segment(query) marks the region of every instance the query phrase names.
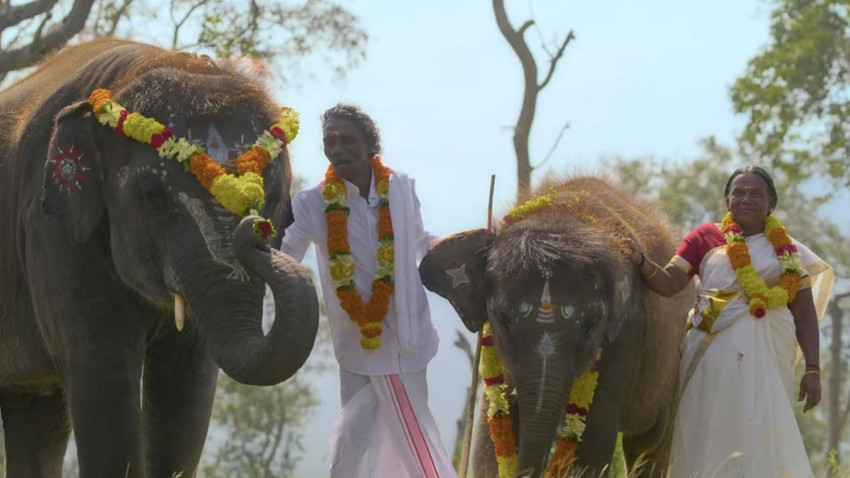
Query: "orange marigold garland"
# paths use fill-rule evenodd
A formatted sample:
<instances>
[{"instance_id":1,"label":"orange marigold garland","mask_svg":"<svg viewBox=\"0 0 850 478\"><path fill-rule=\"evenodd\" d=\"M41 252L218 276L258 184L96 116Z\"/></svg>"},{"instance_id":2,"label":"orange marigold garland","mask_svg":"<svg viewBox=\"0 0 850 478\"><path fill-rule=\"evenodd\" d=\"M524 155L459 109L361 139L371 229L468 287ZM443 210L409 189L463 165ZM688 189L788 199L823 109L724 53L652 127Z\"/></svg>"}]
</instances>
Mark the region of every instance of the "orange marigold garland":
<instances>
[{"instance_id":1,"label":"orange marigold garland","mask_svg":"<svg viewBox=\"0 0 850 478\"><path fill-rule=\"evenodd\" d=\"M781 222L774 215L768 215L765 220L765 235L773 247L781 266L782 276L778 285L769 289L751 263L751 259L742 229L733 219L731 212L727 212L723 219L722 229L727 245L725 249L739 284L749 300L749 311L753 317L762 318L769 309L782 307L793 301L800 286L800 280L803 273L800 254Z\"/></svg>"},{"instance_id":2,"label":"orange marigold garland","mask_svg":"<svg viewBox=\"0 0 850 478\"><path fill-rule=\"evenodd\" d=\"M221 204L236 215L243 216L250 214L258 215L264 203L265 195L262 175L271 158L278 156L283 148L295 138L299 130L298 113L289 108L283 108L278 122L263 132L253 145L236 159L237 175L230 174L207 154L204 148L194 145L184 138L176 138L171 129L153 119L128 110L113 100L110 91L106 89L96 89L90 95L89 102L96 117L101 124L111 127L118 133L140 142L151 145L163 158L176 160L184 165L215 198ZM275 234L273 225L267 219L258 219L254 225L254 232L264 237Z\"/></svg>"},{"instance_id":3,"label":"orange marigold garland","mask_svg":"<svg viewBox=\"0 0 850 478\"><path fill-rule=\"evenodd\" d=\"M510 478L515 476L518 464L517 448L507 395L508 390L504 378L504 368L493 345L492 330L489 322L485 322L482 331L482 342L480 362L480 372L484 386L484 391L489 403L487 413L490 435L497 461L499 478ZM545 478L559 478L568 475L575 457L575 453L584 433L586 421L598 382L599 373L596 367L599 355L589 370L576 379L571 390L563 425L559 428L554 452L551 458L545 474Z\"/></svg>"},{"instance_id":4,"label":"orange marigold garland","mask_svg":"<svg viewBox=\"0 0 850 478\"><path fill-rule=\"evenodd\" d=\"M351 320L359 325L361 333L361 347L367 350L374 350L380 348L380 338L382 331L382 322L388 310L390 297L393 293L394 267L394 240L389 205L389 179L392 171L382 163L381 158L376 156L371 163L379 199L377 267L372 284L371 295L368 303L364 304L361 294L356 290L353 277L355 270L348 239L347 217L348 211L345 183L337 176L333 166L329 166L326 172L322 195L324 201L328 234L327 238L330 274L342 308L348 313Z\"/></svg>"}]
</instances>

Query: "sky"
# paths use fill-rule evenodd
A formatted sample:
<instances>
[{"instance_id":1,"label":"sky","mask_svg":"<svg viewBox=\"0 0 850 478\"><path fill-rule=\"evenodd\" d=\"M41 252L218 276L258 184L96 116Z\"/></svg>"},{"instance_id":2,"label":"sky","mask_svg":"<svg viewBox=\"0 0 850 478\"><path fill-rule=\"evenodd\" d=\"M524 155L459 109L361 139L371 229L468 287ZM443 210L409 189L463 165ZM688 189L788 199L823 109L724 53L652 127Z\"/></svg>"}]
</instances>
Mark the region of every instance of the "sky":
<instances>
[{"instance_id":1,"label":"sky","mask_svg":"<svg viewBox=\"0 0 850 478\"><path fill-rule=\"evenodd\" d=\"M321 148L320 114L338 101L358 103L375 119L382 132L385 164L415 177L424 221L430 231L441 236L485 226L490 175L496 174L494 206L497 215L508 209L515 194L515 163L510 132L518 114L523 86L520 64L496 26L491 1L432 0L425 3L406 0L353 0L340 2L358 17L369 36L367 59L342 82L334 82L314 68L315 80L303 80L298 88L275 91L277 100L300 111L303 129L290 148L294 171L310 184L320 181L327 163ZM734 114L728 95L728 87L745 70L747 61L768 42L768 3L755 0L718 0L711 2L665 0L590 2L506 0L510 20L516 27L532 16L538 26L527 33L528 44L537 51L541 77L549 60L538 46L541 38L555 44L572 29L577 39L569 45L548 87L541 92L531 138L532 165L543 159L566 122L570 125L550 160L532 178L539 178L546 170L596 172L600 157L621 156L629 158L651 156L682 162L699 153L698 139L714 134L723 144L731 144L745 121ZM462 412L470 371L465 355L452 345L459 329L474 343L474 335L466 332L453 309L442 298L429 293L433 321L441 337L439 351L428 367L431 408L448 449L455 441L455 422ZM322 401L305 435L306 454L298 470L300 477L326 476L328 468L328 434L339 405L337 375L330 373L315 380Z\"/></svg>"}]
</instances>

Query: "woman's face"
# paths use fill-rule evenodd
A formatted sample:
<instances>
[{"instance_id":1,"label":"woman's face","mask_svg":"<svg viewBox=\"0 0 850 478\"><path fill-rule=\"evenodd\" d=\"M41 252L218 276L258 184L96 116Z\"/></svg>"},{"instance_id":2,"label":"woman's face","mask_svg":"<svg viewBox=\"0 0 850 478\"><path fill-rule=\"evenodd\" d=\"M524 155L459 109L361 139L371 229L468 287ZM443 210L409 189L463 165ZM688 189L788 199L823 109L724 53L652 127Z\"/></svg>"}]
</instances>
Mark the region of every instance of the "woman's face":
<instances>
[{"instance_id":1,"label":"woman's face","mask_svg":"<svg viewBox=\"0 0 850 478\"><path fill-rule=\"evenodd\" d=\"M743 173L733 179L728 195L725 199L727 208L732 214L735 221L748 233L756 233L763 231L765 218L775 206L775 202L770 196L767 185L759 176L753 173Z\"/></svg>"}]
</instances>

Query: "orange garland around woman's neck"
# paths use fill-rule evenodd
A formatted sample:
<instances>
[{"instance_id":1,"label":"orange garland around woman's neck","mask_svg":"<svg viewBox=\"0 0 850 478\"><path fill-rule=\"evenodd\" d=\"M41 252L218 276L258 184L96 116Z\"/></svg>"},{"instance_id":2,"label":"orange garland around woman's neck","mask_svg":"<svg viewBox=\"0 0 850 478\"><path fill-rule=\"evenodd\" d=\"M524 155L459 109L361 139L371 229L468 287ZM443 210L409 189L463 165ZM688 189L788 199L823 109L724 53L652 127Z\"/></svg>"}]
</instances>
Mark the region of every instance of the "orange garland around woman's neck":
<instances>
[{"instance_id":1,"label":"orange garland around woman's neck","mask_svg":"<svg viewBox=\"0 0 850 478\"><path fill-rule=\"evenodd\" d=\"M380 157L376 156L371 162L377 191L380 199L379 205L377 267L372 284L372 290L369 302L365 304L354 283L354 268L348 237L347 219L349 211L347 204L346 185L339 177L332 165L327 168L322 194L324 200L328 234L327 243L331 277L342 308L348 313L351 320L359 325L361 333L361 346L368 351L380 348L380 338L382 331L382 322L388 311L389 299L393 292L394 270L394 245L392 221L390 215L388 195L391 170L383 164Z\"/></svg>"}]
</instances>

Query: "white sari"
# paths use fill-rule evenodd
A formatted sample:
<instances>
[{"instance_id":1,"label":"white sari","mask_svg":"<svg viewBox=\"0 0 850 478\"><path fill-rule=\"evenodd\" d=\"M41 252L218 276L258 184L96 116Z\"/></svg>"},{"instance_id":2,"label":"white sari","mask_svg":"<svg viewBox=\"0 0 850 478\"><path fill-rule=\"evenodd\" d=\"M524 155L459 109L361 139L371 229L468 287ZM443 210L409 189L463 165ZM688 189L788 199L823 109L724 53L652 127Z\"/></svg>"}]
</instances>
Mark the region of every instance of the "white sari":
<instances>
[{"instance_id":1,"label":"white sari","mask_svg":"<svg viewBox=\"0 0 850 478\"><path fill-rule=\"evenodd\" d=\"M697 304L688 320L691 326L683 342L680 372L680 401L675 426L672 456L672 477L812 477L812 472L794 414L794 366L797 359L797 345L793 318L788 307L772 308L761 320L752 316L723 246L708 252L701 264ZM807 248L796 241L807 276L811 279L818 318L822 317L832 286L832 269ZM781 268L772 247L763 233L746 238L752 264L769 287L779 283Z\"/></svg>"}]
</instances>

